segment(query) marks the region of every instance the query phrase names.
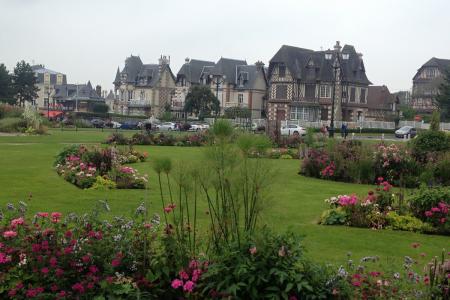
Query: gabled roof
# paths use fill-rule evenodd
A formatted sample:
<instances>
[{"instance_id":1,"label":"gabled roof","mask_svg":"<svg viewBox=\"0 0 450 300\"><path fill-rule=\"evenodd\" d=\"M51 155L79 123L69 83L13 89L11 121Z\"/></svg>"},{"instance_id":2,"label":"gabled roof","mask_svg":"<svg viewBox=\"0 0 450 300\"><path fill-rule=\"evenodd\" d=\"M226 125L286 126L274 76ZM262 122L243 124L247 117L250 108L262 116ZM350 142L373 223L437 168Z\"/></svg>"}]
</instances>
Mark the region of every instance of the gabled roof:
<instances>
[{"instance_id":1,"label":"gabled roof","mask_svg":"<svg viewBox=\"0 0 450 300\"><path fill-rule=\"evenodd\" d=\"M111 89L108 95L107 94L106 100L115 100L115 96L112 90Z\"/></svg>"},{"instance_id":2,"label":"gabled roof","mask_svg":"<svg viewBox=\"0 0 450 300\"><path fill-rule=\"evenodd\" d=\"M441 73L443 73L447 70L450 69L450 59L442 59L433 57L429 60L419 68L415 75L414 74L413 80L423 80L427 81L431 79L425 78L419 78L420 73L421 73L424 68L429 68L431 67L438 68Z\"/></svg>"},{"instance_id":3,"label":"gabled roof","mask_svg":"<svg viewBox=\"0 0 450 300\"><path fill-rule=\"evenodd\" d=\"M229 83L235 83L236 81L236 67L238 66L247 65L247 62L244 60L229 59L227 58L221 58L214 66L211 70L211 74L217 76L221 76L225 75L225 81Z\"/></svg>"},{"instance_id":4,"label":"gabled roof","mask_svg":"<svg viewBox=\"0 0 450 300\"><path fill-rule=\"evenodd\" d=\"M368 89L367 101L367 105L369 109L390 109L390 105L394 103L395 103L396 99L395 95L390 93L389 89L384 85L382 86L369 86Z\"/></svg>"},{"instance_id":5,"label":"gabled roof","mask_svg":"<svg viewBox=\"0 0 450 300\"><path fill-rule=\"evenodd\" d=\"M245 65L241 66L237 66L236 69L236 73L237 73L235 85L236 85L236 89L252 89L255 87L255 83L258 76L261 75L264 77L264 82L265 80L267 85L267 82L263 68L262 66L260 67L256 65ZM239 84L242 82L242 85Z\"/></svg>"},{"instance_id":6,"label":"gabled roof","mask_svg":"<svg viewBox=\"0 0 450 300\"><path fill-rule=\"evenodd\" d=\"M79 84L81 85L71 84L55 85L55 93L54 97L61 99L70 99L91 100L103 100L92 87L90 81L86 84Z\"/></svg>"},{"instance_id":7,"label":"gabled roof","mask_svg":"<svg viewBox=\"0 0 450 300\"><path fill-rule=\"evenodd\" d=\"M215 64L214 62L208 61L199 60L195 59L192 59L188 62L187 62L182 66L177 74L177 80L182 77L184 77L187 82L194 83L199 83L202 72L203 71L205 66L214 66Z\"/></svg>"},{"instance_id":8,"label":"gabled roof","mask_svg":"<svg viewBox=\"0 0 450 300\"><path fill-rule=\"evenodd\" d=\"M307 82L326 81L332 81L334 76L333 73L332 62L334 61L334 57L330 60L325 60L325 51L316 51L308 49L285 45L283 45L270 61L268 73L269 77L272 72L275 65L279 63L284 63L287 67L294 78ZM347 82L363 84L371 84L365 73L365 69L362 58L355 50L353 46L349 45L345 45L341 52L349 55L348 60L341 60L342 79ZM337 55L333 50L333 56Z\"/></svg>"},{"instance_id":9,"label":"gabled roof","mask_svg":"<svg viewBox=\"0 0 450 300\"><path fill-rule=\"evenodd\" d=\"M436 67L443 71L448 68L450 68L450 59L442 59L433 57L425 63L422 67Z\"/></svg>"},{"instance_id":10,"label":"gabled roof","mask_svg":"<svg viewBox=\"0 0 450 300\"><path fill-rule=\"evenodd\" d=\"M174 80L176 80L168 64L143 64L139 56L129 56L125 61L125 65L123 69L120 73L116 73L116 78L114 83L119 85L122 80L122 75L126 75L126 83L141 86L153 87L159 82L160 76L162 72L167 69Z\"/></svg>"}]
</instances>

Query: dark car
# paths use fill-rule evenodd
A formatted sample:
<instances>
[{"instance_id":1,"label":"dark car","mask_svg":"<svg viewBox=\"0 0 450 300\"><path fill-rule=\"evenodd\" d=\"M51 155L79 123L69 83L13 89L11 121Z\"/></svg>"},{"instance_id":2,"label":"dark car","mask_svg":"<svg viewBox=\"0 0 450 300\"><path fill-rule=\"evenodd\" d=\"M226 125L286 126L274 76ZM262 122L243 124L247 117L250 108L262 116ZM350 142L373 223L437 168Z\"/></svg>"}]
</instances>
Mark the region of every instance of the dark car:
<instances>
[{"instance_id":1,"label":"dark car","mask_svg":"<svg viewBox=\"0 0 450 300\"><path fill-rule=\"evenodd\" d=\"M91 125L92 123L93 127L98 128L103 128L105 126L105 122L101 119L96 118L91 120Z\"/></svg>"},{"instance_id":2,"label":"dark car","mask_svg":"<svg viewBox=\"0 0 450 300\"><path fill-rule=\"evenodd\" d=\"M139 129L139 121L131 120L123 122L120 128L123 129L128 129L132 130L135 129Z\"/></svg>"},{"instance_id":3,"label":"dark car","mask_svg":"<svg viewBox=\"0 0 450 300\"><path fill-rule=\"evenodd\" d=\"M414 138L417 134L417 132L415 128L411 126L404 126L395 131L395 136L398 138L402 138L407 137Z\"/></svg>"}]
</instances>

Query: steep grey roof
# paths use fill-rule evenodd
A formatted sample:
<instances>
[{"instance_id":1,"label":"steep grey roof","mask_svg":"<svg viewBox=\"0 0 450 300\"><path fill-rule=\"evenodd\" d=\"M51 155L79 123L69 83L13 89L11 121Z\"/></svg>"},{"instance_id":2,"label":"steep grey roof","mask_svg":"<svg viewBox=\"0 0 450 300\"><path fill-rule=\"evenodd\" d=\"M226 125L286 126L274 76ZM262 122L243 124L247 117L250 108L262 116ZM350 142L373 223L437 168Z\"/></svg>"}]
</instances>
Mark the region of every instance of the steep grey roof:
<instances>
[{"instance_id":1,"label":"steep grey roof","mask_svg":"<svg viewBox=\"0 0 450 300\"><path fill-rule=\"evenodd\" d=\"M57 75L59 74L63 76L62 84L66 84L67 82L66 75L62 73L51 70L43 67L39 65L35 65L31 67L37 79L37 83L39 84L43 84L44 82L44 74L46 73L50 74L50 84L55 85L57 82Z\"/></svg>"},{"instance_id":2,"label":"steep grey roof","mask_svg":"<svg viewBox=\"0 0 450 300\"><path fill-rule=\"evenodd\" d=\"M255 65L244 65L242 66L237 66L236 69L237 76L236 77L236 89L253 89L257 78L260 75L264 76L264 80L266 80L265 76L263 72L264 71L262 68Z\"/></svg>"},{"instance_id":3,"label":"steep grey roof","mask_svg":"<svg viewBox=\"0 0 450 300\"><path fill-rule=\"evenodd\" d=\"M390 105L394 103L396 99L395 95L390 93L389 89L385 86L384 85L382 86L369 86L368 89L367 100L367 104L368 108L373 109L390 109Z\"/></svg>"},{"instance_id":4,"label":"steep grey roof","mask_svg":"<svg viewBox=\"0 0 450 300\"><path fill-rule=\"evenodd\" d=\"M450 59L442 59L433 57L425 63L422 67L436 67L443 71L448 68L450 68Z\"/></svg>"},{"instance_id":5,"label":"steep grey roof","mask_svg":"<svg viewBox=\"0 0 450 300\"><path fill-rule=\"evenodd\" d=\"M135 56L131 55L130 57L126 58L125 63L124 69L122 70L121 75L126 75L127 77L126 82L131 83L135 83L137 78L137 76L141 70L143 64L139 56Z\"/></svg>"},{"instance_id":6,"label":"steep grey roof","mask_svg":"<svg viewBox=\"0 0 450 300\"><path fill-rule=\"evenodd\" d=\"M295 47L291 46L283 45L270 61L268 72L269 77L273 70L274 66L278 63L284 63L287 67L295 79L299 79L306 82L327 81L332 81L334 76L332 66L332 62L334 61L334 57L330 60L325 60L325 51L315 51L308 49ZM349 60L341 60L342 80L347 82L363 84L371 84L366 75L364 64L362 59L351 45L345 45L342 50L342 53L349 54ZM333 52L333 56L335 56L335 52Z\"/></svg>"},{"instance_id":7,"label":"steep grey roof","mask_svg":"<svg viewBox=\"0 0 450 300\"><path fill-rule=\"evenodd\" d=\"M166 69L168 70L171 76L175 79L173 74L168 64L158 65L160 64L143 64L139 56L129 56L125 61L125 65L122 71L118 74L116 76L115 84L120 84L123 75L126 75L126 78L125 82L133 85L151 87L155 86L159 81L161 73ZM119 75L119 80L116 79Z\"/></svg>"},{"instance_id":8,"label":"steep grey roof","mask_svg":"<svg viewBox=\"0 0 450 300\"><path fill-rule=\"evenodd\" d=\"M71 84L55 85L55 93L54 97L60 99L73 100L71 99L90 100L104 100L96 92L92 87L90 81L86 84L79 84L81 85Z\"/></svg>"},{"instance_id":9,"label":"steep grey roof","mask_svg":"<svg viewBox=\"0 0 450 300\"><path fill-rule=\"evenodd\" d=\"M115 84L119 84L121 80L120 71L119 67L118 66L114 82L112 83Z\"/></svg>"},{"instance_id":10,"label":"steep grey roof","mask_svg":"<svg viewBox=\"0 0 450 300\"><path fill-rule=\"evenodd\" d=\"M110 90L110 91L106 98L108 100L115 100L115 96L112 90Z\"/></svg>"},{"instance_id":11,"label":"steep grey roof","mask_svg":"<svg viewBox=\"0 0 450 300\"><path fill-rule=\"evenodd\" d=\"M200 81L200 77L205 66L214 66L215 64L214 62L208 61L199 60L195 59L192 59L188 62L187 62L182 66L177 74L177 82L180 78L184 77L187 82L194 83L199 83Z\"/></svg>"},{"instance_id":12,"label":"steep grey roof","mask_svg":"<svg viewBox=\"0 0 450 300\"><path fill-rule=\"evenodd\" d=\"M236 81L236 67L238 66L247 65L247 62L244 60L240 60L224 58L221 58L214 66L211 70L211 74L214 75L226 76L225 81L229 83L235 83Z\"/></svg>"}]
</instances>

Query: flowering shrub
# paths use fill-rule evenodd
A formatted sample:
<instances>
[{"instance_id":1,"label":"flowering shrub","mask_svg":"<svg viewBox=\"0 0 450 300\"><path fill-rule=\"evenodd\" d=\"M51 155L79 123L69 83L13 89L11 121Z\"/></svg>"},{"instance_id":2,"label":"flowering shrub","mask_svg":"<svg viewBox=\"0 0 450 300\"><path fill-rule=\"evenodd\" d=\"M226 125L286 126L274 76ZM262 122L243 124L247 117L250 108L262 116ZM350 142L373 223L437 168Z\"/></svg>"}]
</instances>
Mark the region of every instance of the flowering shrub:
<instances>
[{"instance_id":1,"label":"flowering shrub","mask_svg":"<svg viewBox=\"0 0 450 300\"><path fill-rule=\"evenodd\" d=\"M416 162L409 151L404 147L395 144L387 145L381 144L377 146L374 156L375 166L378 176L383 177L398 186L400 185L413 186L417 185L418 170Z\"/></svg>"},{"instance_id":2,"label":"flowering shrub","mask_svg":"<svg viewBox=\"0 0 450 300\"><path fill-rule=\"evenodd\" d=\"M382 271L378 265L380 258L377 256L362 257L356 264L351 258L349 253L347 262L344 266L340 266L337 272L336 277L345 279L351 288L352 299L447 299L450 295L450 287L449 283L450 271L450 259L445 257L445 253L443 253L440 262L435 258L430 264L422 258L427 255L421 252L417 259L410 256L405 256L404 260L403 269L395 270ZM414 269L416 265L425 265L425 268L419 271ZM415 250L421 246L417 243L412 243L412 246ZM341 290L335 290L335 295L340 295Z\"/></svg>"},{"instance_id":3,"label":"flowering shrub","mask_svg":"<svg viewBox=\"0 0 450 300\"><path fill-rule=\"evenodd\" d=\"M102 187L113 188L144 188L147 181L146 175L142 176L134 169L129 167L123 167L122 164L126 163L141 162L145 161L148 156L146 152L141 153L132 149L125 151L120 151L112 147L104 149L94 148L90 149L82 145L75 145L65 149L58 155L55 163L57 173L67 181L81 188L93 188L97 189Z\"/></svg>"},{"instance_id":4,"label":"flowering shrub","mask_svg":"<svg viewBox=\"0 0 450 300\"><path fill-rule=\"evenodd\" d=\"M172 146L206 146L209 142L210 138L208 132L197 132L193 134L174 135L161 133L156 134L148 133L135 133L131 139L127 138L119 133L114 133L110 136L109 136L105 142L108 144L127 145L149 145Z\"/></svg>"}]
</instances>

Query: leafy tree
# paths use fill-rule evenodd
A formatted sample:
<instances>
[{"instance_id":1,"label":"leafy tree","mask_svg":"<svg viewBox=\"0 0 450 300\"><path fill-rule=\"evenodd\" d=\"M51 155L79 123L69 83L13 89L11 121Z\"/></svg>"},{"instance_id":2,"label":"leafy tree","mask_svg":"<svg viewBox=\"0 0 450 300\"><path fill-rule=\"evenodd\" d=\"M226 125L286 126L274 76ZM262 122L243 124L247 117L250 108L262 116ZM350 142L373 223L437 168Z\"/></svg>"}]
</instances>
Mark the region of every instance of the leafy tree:
<instances>
[{"instance_id":1,"label":"leafy tree","mask_svg":"<svg viewBox=\"0 0 450 300\"><path fill-rule=\"evenodd\" d=\"M233 119L236 118L250 118L251 116L251 111L247 108L235 107L232 107L225 109L225 118Z\"/></svg>"},{"instance_id":2,"label":"leafy tree","mask_svg":"<svg viewBox=\"0 0 450 300\"><path fill-rule=\"evenodd\" d=\"M109 110L109 106L104 103L94 103L92 106L92 111L95 113L102 114L106 114Z\"/></svg>"},{"instance_id":3,"label":"leafy tree","mask_svg":"<svg viewBox=\"0 0 450 300\"><path fill-rule=\"evenodd\" d=\"M410 106L406 105L402 105L400 108L401 111L404 119L407 120L413 120L416 114L416 111Z\"/></svg>"},{"instance_id":4,"label":"leafy tree","mask_svg":"<svg viewBox=\"0 0 450 300\"><path fill-rule=\"evenodd\" d=\"M36 86L36 78L34 72L29 64L22 60L22 61L17 63L16 67L14 68L13 81L17 99L19 104L23 106L25 102L29 102L33 103L34 99L38 97L37 92L39 90Z\"/></svg>"},{"instance_id":5,"label":"leafy tree","mask_svg":"<svg viewBox=\"0 0 450 300\"><path fill-rule=\"evenodd\" d=\"M440 129L440 115L439 111L434 111L431 117L430 128L430 130L435 131L439 131Z\"/></svg>"},{"instance_id":6,"label":"leafy tree","mask_svg":"<svg viewBox=\"0 0 450 300\"><path fill-rule=\"evenodd\" d=\"M0 64L0 102L6 102L12 104L14 101L14 90L12 84L12 80L11 75L4 64Z\"/></svg>"},{"instance_id":7,"label":"leafy tree","mask_svg":"<svg viewBox=\"0 0 450 300\"><path fill-rule=\"evenodd\" d=\"M440 85L439 90L438 96L435 99L439 109L444 120L445 119L450 119L450 67L445 73L444 78L444 82Z\"/></svg>"},{"instance_id":8,"label":"leafy tree","mask_svg":"<svg viewBox=\"0 0 450 300\"><path fill-rule=\"evenodd\" d=\"M192 86L190 90L186 97L185 102L184 111L188 113L193 113L197 115L201 119L213 113L217 115L220 110L220 103L216 96L212 92L209 87L205 86Z\"/></svg>"}]
</instances>

